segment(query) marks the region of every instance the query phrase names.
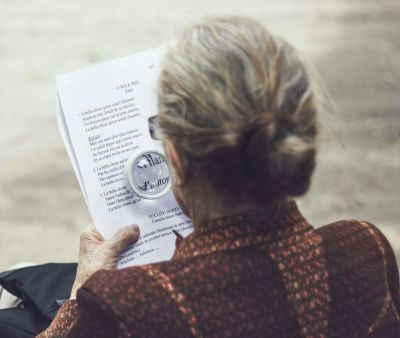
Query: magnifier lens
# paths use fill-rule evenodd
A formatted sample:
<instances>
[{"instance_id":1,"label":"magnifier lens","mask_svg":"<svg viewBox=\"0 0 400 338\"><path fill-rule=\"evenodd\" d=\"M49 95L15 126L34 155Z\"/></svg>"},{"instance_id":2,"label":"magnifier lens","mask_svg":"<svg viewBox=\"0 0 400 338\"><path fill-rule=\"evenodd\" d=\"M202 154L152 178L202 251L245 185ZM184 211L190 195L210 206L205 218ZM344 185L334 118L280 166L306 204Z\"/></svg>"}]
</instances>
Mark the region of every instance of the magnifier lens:
<instances>
[{"instance_id":1,"label":"magnifier lens","mask_svg":"<svg viewBox=\"0 0 400 338\"><path fill-rule=\"evenodd\" d=\"M155 151L149 151L138 155L138 156L128 161L126 171L127 169L127 176L129 184L133 191L135 193L141 197L149 199L156 199L161 197L169 191L170 185L170 172L164 155Z\"/></svg>"}]
</instances>

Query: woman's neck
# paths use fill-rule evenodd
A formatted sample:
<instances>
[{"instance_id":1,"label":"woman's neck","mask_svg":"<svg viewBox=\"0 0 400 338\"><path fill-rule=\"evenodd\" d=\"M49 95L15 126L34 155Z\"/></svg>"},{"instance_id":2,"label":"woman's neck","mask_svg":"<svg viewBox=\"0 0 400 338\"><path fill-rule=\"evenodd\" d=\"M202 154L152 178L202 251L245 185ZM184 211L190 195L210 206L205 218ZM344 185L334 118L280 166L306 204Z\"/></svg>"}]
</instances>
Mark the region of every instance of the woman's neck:
<instances>
[{"instance_id":1,"label":"woman's neck","mask_svg":"<svg viewBox=\"0 0 400 338\"><path fill-rule=\"evenodd\" d=\"M260 206L253 203L246 202L240 201L231 201L230 203L226 203L221 196L219 200L213 199L207 199L207 201L199 199L199 203L191 208L190 209L189 213L192 220L196 229L207 223L212 220L233 215L236 214L250 211L259 209Z\"/></svg>"},{"instance_id":2,"label":"woman's neck","mask_svg":"<svg viewBox=\"0 0 400 338\"><path fill-rule=\"evenodd\" d=\"M212 220L245 212L262 210L264 211L268 211L268 204L251 201L250 199L238 198L235 196L227 196L211 191L205 187L195 189L190 193L186 194L186 196L194 196L194 198L186 198L187 203L186 208L188 215L191 218L196 230L205 224Z\"/></svg>"}]
</instances>

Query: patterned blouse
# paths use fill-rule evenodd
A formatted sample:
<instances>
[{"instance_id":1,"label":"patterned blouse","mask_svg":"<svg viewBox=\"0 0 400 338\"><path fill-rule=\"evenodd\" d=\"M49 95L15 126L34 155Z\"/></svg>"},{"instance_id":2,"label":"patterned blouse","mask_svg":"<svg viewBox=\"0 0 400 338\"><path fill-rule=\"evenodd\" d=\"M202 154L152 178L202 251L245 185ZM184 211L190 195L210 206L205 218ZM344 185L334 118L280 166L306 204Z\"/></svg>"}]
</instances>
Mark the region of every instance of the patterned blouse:
<instances>
[{"instance_id":1,"label":"patterned blouse","mask_svg":"<svg viewBox=\"0 0 400 338\"><path fill-rule=\"evenodd\" d=\"M369 222L352 220L340 221L315 229L308 223L298 210L295 202L291 202L288 212L276 222L266 222L259 213L244 213L211 221L182 240L177 240L177 247L172 261L113 271L102 270L95 273L78 292L77 301L68 301L61 308L49 328L38 336L39 338L56 337L86 338L139 337L338 337L355 337L400 338L400 303L399 274L393 250L383 234Z\"/></svg>"}]
</instances>

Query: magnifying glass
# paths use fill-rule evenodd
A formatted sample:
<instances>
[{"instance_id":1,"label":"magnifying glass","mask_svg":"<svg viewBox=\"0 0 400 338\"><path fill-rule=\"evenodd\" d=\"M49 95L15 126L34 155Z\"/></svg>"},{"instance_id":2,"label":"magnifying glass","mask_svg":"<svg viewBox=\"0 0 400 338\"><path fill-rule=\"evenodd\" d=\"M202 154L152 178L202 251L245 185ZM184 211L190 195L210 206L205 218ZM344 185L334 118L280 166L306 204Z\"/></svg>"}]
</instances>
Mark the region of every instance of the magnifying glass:
<instances>
[{"instance_id":1,"label":"magnifying glass","mask_svg":"<svg viewBox=\"0 0 400 338\"><path fill-rule=\"evenodd\" d=\"M132 191L139 196L146 199L157 199L167 194L169 191L171 185L170 180L170 171L165 156L157 151L146 151L128 159L125 169L125 176Z\"/></svg>"}]
</instances>

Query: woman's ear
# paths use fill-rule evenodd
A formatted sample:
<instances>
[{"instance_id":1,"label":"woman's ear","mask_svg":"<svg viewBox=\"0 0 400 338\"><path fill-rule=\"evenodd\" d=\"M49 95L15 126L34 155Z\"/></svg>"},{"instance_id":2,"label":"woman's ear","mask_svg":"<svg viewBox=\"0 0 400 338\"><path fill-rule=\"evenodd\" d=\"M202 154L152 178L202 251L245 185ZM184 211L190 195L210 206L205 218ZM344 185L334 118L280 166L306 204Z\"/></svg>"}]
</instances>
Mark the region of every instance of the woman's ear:
<instances>
[{"instance_id":1,"label":"woman's ear","mask_svg":"<svg viewBox=\"0 0 400 338\"><path fill-rule=\"evenodd\" d=\"M170 166L170 170L172 171L172 175L174 179L174 184L179 187L185 183L186 179L186 168L184 160L177 150L176 146L167 138L164 142L164 146L166 153Z\"/></svg>"}]
</instances>

